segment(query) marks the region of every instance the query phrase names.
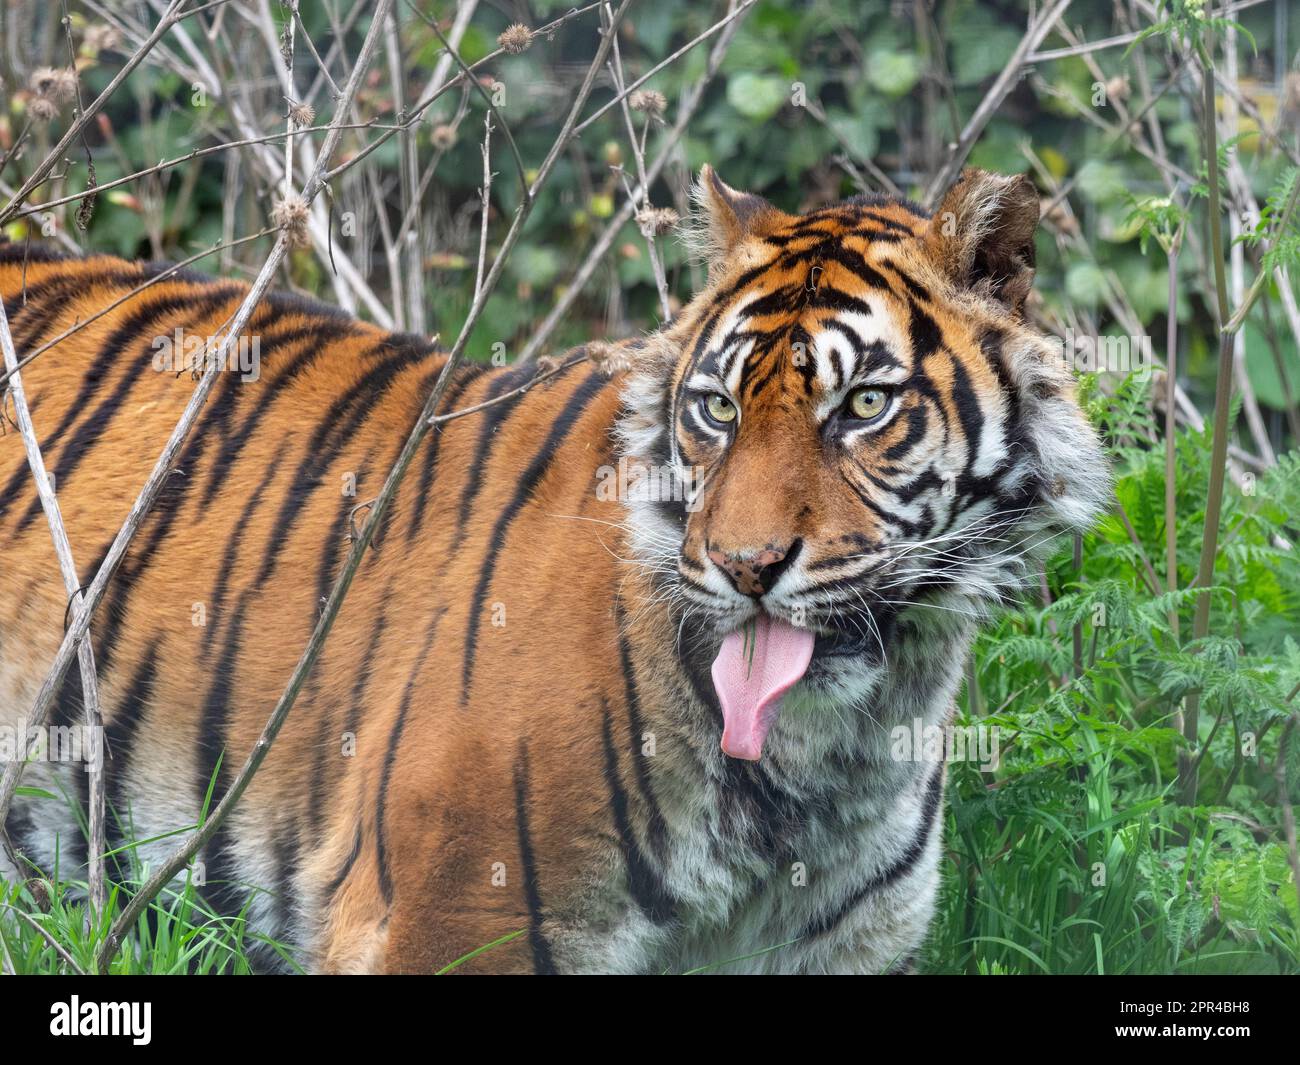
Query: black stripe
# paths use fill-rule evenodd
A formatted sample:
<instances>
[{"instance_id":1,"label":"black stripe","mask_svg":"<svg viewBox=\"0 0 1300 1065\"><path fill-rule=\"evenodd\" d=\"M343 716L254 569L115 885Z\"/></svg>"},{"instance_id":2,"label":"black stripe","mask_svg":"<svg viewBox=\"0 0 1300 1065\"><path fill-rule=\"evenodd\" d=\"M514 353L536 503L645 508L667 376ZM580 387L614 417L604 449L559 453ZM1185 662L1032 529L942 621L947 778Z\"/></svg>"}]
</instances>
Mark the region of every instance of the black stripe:
<instances>
[{"instance_id":1,"label":"black stripe","mask_svg":"<svg viewBox=\"0 0 1300 1065\"><path fill-rule=\"evenodd\" d=\"M197 794L200 810L210 784L212 795L209 811L219 804L226 790L224 778L234 775L228 764L231 752L226 749L225 724L229 711L245 607L242 600L232 617L228 637L214 672L214 679L200 713L196 759L198 769ZM240 911L244 893L236 880L227 820L219 826L202 854L207 874L204 894L217 915L233 915Z\"/></svg>"},{"instance_id":2,"label":"black stripe","mask_svg":"<svg viewBox=\"0 0 1300 1065\"><path fill-rule=\"evenodd\" d=\"M141 327L157 314L164 313L171 306L172 300L162 300L137 307L118 329L111 334L97 353L89 360L77 394L65 411L57 426L40 441L40 448L48 464L53 446L63 439L73 423L99 388L106 375L116 368L116 356L123 345L135 338ZM4 517L22 484L29 477L26 464L16 470L0 495L0 518ZM133 379L129 371L126 379Z\"/></svg>"},{"instance_id":3,"label":"black stripe","mask_svg":"<svg viewBox=\"0 0 1300 1065\"><path fill-rule=\"evenodd\" d=\"M610 795L609 803L625 866L629 892L636 903L649 918L657 924L663 924L672 919L675 902L663 878L643 851L636 838L628 805L627 795L619 779L618 758L613 739L609 707L607 703L603 706L602 731L605 760L604 776Z\"/></svg>"},{"instance_id":4,"label":"black stripe","mask_svg":"<svg viewBox=\"0 0 1300 1065\"><path fill-rule=\"evenodd\" d=\"M370 370L364 378L334 402L321 418L307 444L289 490L285 493L276 527L264 551L261 571L251 589L246 589L245 596L267 579L284 545L288 528L318 483L313 466L325 469L341 449L346 440L369 412L369 405L377 402L394 376L396 364L406 362L409 351ZM275 463L264 460L265 470L261 481L248 499L228 541L211 595L209 614L219 623L242 538L240 532L246 528L279 468ZM376 346L387 351L389 342L387 337ZM204 662L212 649L210 643L204 650ZM386 382L382 388L376 388L376 378ZM353 410L359 398L366 401ZM348 421L342 419L350 413Z\"/></svg>"},{"instance_id":5,"label":"black stripe","mask_svg":"<svg viewBox=\"0 0 1300 1065\"><path fill-rule=\"evenodd\" d=\"M274 402L288 393L287 386L313 364L340 337L355 334L347 323L327 320L314 322L265 340L265 344L270 346L260 353L263 360L277 349L305 340L310 342L300 351L273 378L260 377L254 384L262 389L256 405L245 417L231 438L228 421L236 406L231 403L221 414L221 446L213 463L203 495L203 505L210 504L218 491L226 483L228 473L235 460L245 454L245 447Z\"/></svg>"},{"instance_id":6,"label":"black stripe","mask_svg":"<svg viewBox=\"0 0 1300 1065\"><path fill-rule=\"evenodd\" d=\"M875 313L869 303L827 282L820 286L812 303L816 307L823 308L842 313L855 312L870 317Z\"/></svg>"},{"instance_id":7,"label":"black stripe","mask_svg":"<svg viewBox=\"0 0 1300 1065\"><path fill-rule=\"evenodd\" d=\"M750 383L748 393L751 400L756 400L761 393L770 382L776 379L781 369L780 359L774 354L765 374ZM745 388L744 375L742 376L741 388Z\"/></svg>"},{"instance_id":8,"label":"black stripe","mask_svg":"<svg viewBox=\"0 0 1300 1065\"><path fill-rule=\"evenodd\" d=\"M517 759L514 768L514 787L516 820L523 877L523 887L529 915L529 940L533 956L534 971L538 974L552 974L556 971L549 944L542 933L543 909L538 874L529 827L529 765L527 743L521 740Z\"/></svg>"},{"instance_id":9,"label":"black stripe","mask_svg":"<svg viewBox=\"0 0 1300 1065\"><path fill-rule=\"evenodd\" d=\"M68 769L78 806L82 815L82 823L67 841L61 855L61 873L69 870L86 871L88 863L89 801L89 776L86 763L69 762ZM54 706L49 723L51 728L78 729L85 725L85 701L79 664L67 670L56 692ZM52 737L47 734L47 756L53 761L56 754Z\"/></svg>"},{"instance_id":10,"label":"black stripe","mask_svg":"<svg viewBox=\"0 0 1300 1065\"><path fill-rule=\"evenodd\" d=\"M392 903L393 886L389 867L385 820L388 791L407 717L419 677L432 646L439 622L446 611L443 607L435 613L427 628L422 645L409 674L395 721L389 735L385 759L376 796L376 853L379 885L385 902Z\"/></svg>"},{"instance_id":11,"label":"black stripe","mask_svg":"<svg viewBox=\"0 0 1300 1065\"><path fill-rule=\"evenodd\" d=\"M464 544L468 520L474 503L485 479L491 452L499 431L515 407L519 404L525 393L521 393L496 403L479 414L479 432L473 456L469 463L458 510L454 551ZM521 385L537 372L531 364L525 364L502 372L492 381L482 402L495 400Z\"/></svg>"},{"instance_id":12,"label":"black stripe","mask_svg":"<svg viewBox=\"0 0 1300 1065\"><path fill-rule=\"evenodd\" d=\"M30 243L29 238L22 241L11 241L6 237L0 237L0 265L22 265L29 262L42 263L79 261L81 257L45 243Z\"/></svg>"},{"instance_id":13,"label":"black stripe","mask_svg":"<svg viewBox=\"0 0 1300 1065\"><path fill-rule=\"evenodd\" d=\"M378 651L386 623L386 608L392 585L391 581L383 590L380 600L379 611L364 653L357 665L346 717L342 732L336 735L332 728L334 716L328 704L321 707L316 740L316 756L309 792L308 816L312 838L321 838L327 811L326 794L327 781L326 762L327 752L343 739L343 735L350 734L355 738L363 710L365 690L370 676L370 664L377 661Z\"/></svg>"},{"instance_id":14,"label":"black stripe","mask_svg":"<svg viewBox=\"0 0 1300 1065\"><path fill-rule=\"evenodd\" d=\"M149 528L148 539L133 541L106 593L106 600L100 612L105 620L96 653L97 670L104 676L112 662L135 584L153 560L155 553L181 514L189 487L194 483L205 449L214 436L214 421L222 416L220 410L232 406L232 394L238 386L234 375L223 375L216 384L205 407L203 416L189 437L172 471L164 482L153 507L144 520ZM265 305L260 305L255 314L260 314Z\"/></svg>"},{"instance_id":15,"label":"black stripe","mask_svg":"<svg viewBox=\"0 0 1300 1065\"><path fill-rule=\"evenodd\" d=\"M519 479L512 499L500 513L494 527L471 602L468 618L462 674L461 706L467 706L476 653L476 646L483 605L493 576L498 556L504 545L510 526L543 478L565 438L593 399L610 380L594 369L582 383L578 385L553 423L545 440Z\"/></svg>"},{"instance_id":16,"label":"black stripe","mask_svg":"<svg viewBox=\"0 0 1300 1065\"><path fill-rule=\"evenodd\" d=\"M407 544L411 543L418 535L422 526L437 466L441 440L445 425L435 425L428 434L425 456L406 534ZM485 372L486 368L481 364L471 364L459 369L457 378L450 382L439 405L439 410L445 412L452 411L464 391Z\"/></svg>"},{"instance_id":17,"label":"black stripe","mask_svg":"<svg viewBox=\"0 0 1300 1065\"><path fill-rule=\"evenodd\" d=\"M893 291L884 276L871 266L861 254L835 241L829 241L819 249L824 260L840 265L869 287L889 292Z\"/></svg>"},{"instance_id":18,"label":"black stripe","mask_svg":"<svg viewBox=\"0 0 1300 1065\"><path fill-rule=\"evenodd\" d=\"M829 816L833 810L826 796L802 797L785 790L771 775L764 764L724 757L722 768L723 777L719 794L725 801L722 807L725 828L737 841L751 844L771 865L784 864L798 856L791 850L791 842L803 836L810 822L822 815Z\"/></svg>"},{"instance_id":19,"label":"black stripe","mask_svg":"<svg viewBox=\"0 0 1300 1065\"><path fill-rule=\"evenodd\" d=\"M686 680L695 699L707 712L720 731L724 723L722 712L710 675L710 660L705 649L707 645L696 637L703 635L702 631L688 631L687 619L683 618L677 626L676 650Z\"/></svg>"},{"instance_id":20,"label":"black stripe","mask_svg":"<svg viewBox=\"0 0 1300 1065\"><path fill-rule=\"evenodd\" d=\"M5 312L10 325L15 351L20 359L31 352L24 351L55 321L62 310L83 288L76 278L64 273L54 274L26 287L25 293L21 284L11 299L5 301Z\"/></svg>"},{"instance_id":21,"label":"black stripe","mask_svg":"<svg viewBox=\"0 0 1300 1065\"><path fill-rule=\"evenodd\" d=\"M232 284L201 290L201 294L189 291L171 295L149 305L114 332L95 359L117 363L118 357L143 340L143 350L126 368L111 391L80 424L60 452L54 467L54 478L60 492L65 491L68 479L107 430L143 372L150 367L155 351L147 335L141 335L147 326L170 312L186 310L191 321L200 321L237 295L238 287ZM39 499L34 499L16 529L20 533L40 512ZM68 412L74 418L80 407L75 402ZM82 395L88 398L87 382L83 380Z\"/></svg>"},{"instance_id":22,"label":"black stripe","mask_svg":"<svg viewBox=\"0 0 1300 1065\"><path fill-rule=\"evenodd\" d=\"M31 353L22 350L28 345L34 343L57 318L59 314L74 298L83 294L92 286L115 286L130 285L133 289L138 278L138 270L134 267L115 267L93 274L85 272L53 272L36 282L24 286L21 280L12 298L5 303L6 315L9 319L16 352L21 356Z\"/></svg>"},{"instance_id":23,"label":"black stripe","mask_svg":"<svg viewBox=\"0 0 1300 1065\"><path fill-rule=\"evenodd\" d=\"M117 826L112 845L115 850L136 842L136 828L134 824L128 776L136 736L147 711L156 679L158 643L151 643L144 657L134 671L123 698L105 725L106 745L105 771L108 815ZM128 883L134 851L124 852L113 858L118 884Z\"/></svg>"},{"instance_id":24,"label":"black stripe","mask_svg":"<svg viewBox=\"0 0 1300 1065\"><path fill-rule=\"evenodd\" d=\"M903 438L888 448L881 457L884 462L891 463L908 455L924 436L928 427L928 422L925 405L918 402L911 406L904 416L907 421L907 429Z\"/></svg>"},{"instance_id":25,"label":"black stripe","mask_svg":"<svg viewBox=\"0 0 1300 1065\"><path fill-rule=\"evenodd\" d=\"M377 663L377 653L386 628L387 618L386 609L391 585L384 591L380 606L380 610L370 636L365 655L360 665L355 683L351 695L351 703L344 731L356 735L359 727L363 711L363 700L365 689L371 674L370 667L371 663Z\"/></svg>"},{"instance_id":26,"label":"black stripe","mask_svg":"<svg viewBox=\"0 0 1300 1065\"><path fill-rule=\"evenodd\" d=\"M898 528L903 535L910 537L917 535L921 529L921 525L903 518L895 512L885 510L860 486L855 483L841 468L840 473L842 478L865 506L883 522L891 526ZM866 476L870 476L865 470L859 469Z\"/></svg>"},{"instance_id":27,"label":"black stripe","mask_svg":"<svg viewBox=\"0 0 1300 1065\"><path fill-rule=\"evenodd\" d=\"M398 349L396 355L371 370L355 387L335 402L319 424L285 493L255 583L264 583L271 577L283 546L288 540L293 524L320 483L321 476L356 431L366 422L401 372L427 358L432 351L411 347Z\"/></svg>"},{"instance_id":28,"label":"black stripe","mask_svg":"<svg viewBox=\"0 0 1300 1065\"><path fill-rule=\"evenodd\" d=\"M242 531L247 528L248 519L260 503L261 499L273 480L279 468L273 463L267 463L260 481L248 499L241 516L226 539L226 543L213 587L207 599L207 614L210 625L221 626L229 582L236 574L236 563L239 551L244 542ZM216 645L215 633L204 639L200 655L200 664L206 665Z\"/></svg>"},{"instance_id":29,"label":"black stripe","mask_svg":"<svg viewBox=\"0 0 1300 1065\"><path fill-rule=\"evenodd\" d=\"M930 291L914 279L895 264L890 264L893 271L912 295L917 298L927 302L931 301Z\"/></svg>"},{"instance_id":30,"label":"black stripe","mask_svg":"<svg viewBox=\"0 0 1300 1065\"><path fill-rule=\"evenodd\" d=\"M896 220L880 214L874 211L865 210L861 212L862 216L888 228L909 236L913 236L914 232L912 228Z\"/></svg>"},{"instance_id":31,"label":"black stripe","mask_svg":"<svg viewBox=\"0 0 1300 1065\"><path fill-rule=\"evenodd\" d=\"M936 350L942 342L942 334L934 319L924 311L913 301L909 301L910 315L910 323L909 327L911 340L914 370L920 371L922 361Z\"/></svg>"},{"instance_id":32,"label":"black stripe","mask_svg":"<svg viewBox=\"0 0 1300 1065\"><path fill-rule=\"evenodd\" d=\"M327 887L325 897L329 903L333 903L334 898L351 871L360 855L362 843L362 837L360 821L358 820L355 830L352 847L347 858Z\"/></svg>"},{"instance_id":33,"label":"black stripe","mask_svg":"<svg viewBox=\"0 0 1300 1065\"><path fill-rule=\"evenodd\" d=\"M324 607L337 575L340 549L344 542L351 542L350 518L357 505L356 497L344 494L340 487L340 501L335 520L328 525L325 531L324 541L320 549L316 581L316 596L309 624L314 625ZM365 483L373 457L373 450L368 450L352 472L358 489ZM367 512L357 512L354 520L358 527L368 518Z\"/></svg>"},{"instance_id":34,"label":"black stripe","mask_svg":"<svg viewBox=\"0 0 1300 1065\"><path fill-rule=\"evenodd\" d=\"M943 791L944 767L940 765L934 769L928 782L917 833L900 859L852 892L837 908L811 921L800 934L800 939L815 938L830 932L870 895L883 889L898 881L909 873L920 859L931 836L940 806Z\"/></svg>"},{"instance_id":35,"label":"black stripe","mask_svg":"<svg viewBox=\"0 0 1300 1065\"><path fill-rule=\"evenodd\" d=\"M652 850L661 861L665 854L667 833L665 821L654 792L646 759L640 749L644 733L644 728L635 671L631 658L631 651L624 632L625 616L620 602L615 601L615 622L618 635L620 665L624 681L624 693L631 743L630 751L637 783L647 814L647 834Z\"/></svg>"},{"instance_id":36,"label":"black stripe","mask_svg":"<svg viewBox=\"0 0 1300 1065\"><path fill-rule=\"evenodd\" d=\"M1000 331L991 328L984 331L979 338L980 348L992 369L1001 388L1008 398L1009 421L1015 426L1020 422L1020 395L1012 380L1003 347L1003 337Z\"/></svg>"},{"instance_id":37,"label":"black stripe","mask_svg":"<svg viewBox=\"0 0 1300 1065\"><path fill-rule=\"evenodd\" d=\"M279 820L271 828L272 849L275 866L274 881L275 887L270 894L276 908L275 938L287 939L291 931L292 905L299 856L301 844L296 829L297 822L292 809L279 811Z\"/></svg>"}]
</instances>

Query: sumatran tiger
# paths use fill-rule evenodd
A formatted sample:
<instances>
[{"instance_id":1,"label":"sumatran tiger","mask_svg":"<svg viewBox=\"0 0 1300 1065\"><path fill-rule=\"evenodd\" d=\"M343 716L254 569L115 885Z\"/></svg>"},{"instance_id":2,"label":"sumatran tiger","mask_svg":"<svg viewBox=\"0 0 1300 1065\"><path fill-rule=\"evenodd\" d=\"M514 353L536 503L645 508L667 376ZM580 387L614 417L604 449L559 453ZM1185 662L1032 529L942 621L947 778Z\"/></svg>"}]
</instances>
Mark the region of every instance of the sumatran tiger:
<instances>
[{"instance_id":1,"label":"sumatran tiger","mask_svg":"<svg viewBox=\"0 0 1300 1065\"><path fill-rule=\"evenodd\" d=\"M900 749L897 736L947 724L976 626L1023 585L1060 531L1086 529L1105 503L1109 473L1059 348L1027 323L1039 200L1029 180L967 170L932 215L908 201L865 196L794 216L703 169L693 239L708 265L706 286L657 333L572 354L542 381L535 365L458 368L439 410L491 405L440 425L422 443L317 663L267 761L192 870L209 906L290 949L296 966L317 972L435 972L489 944L455 972L907 973L923 947L940 877L945 757ZM447 353L301 298L268 295L249 322L258 362L224 371L92 622L93 648L106 727L110 868L160 861L230 786L289 677L343 561L356 507L374 496L413 424ZM159 357L160 338L215 335L245 297L244 284L181 274L147 287L31 361L21 374L83 584L90 582L195 386ZM18 431L0 438L0 722L19 729L58 648L70 607ZM0 288L19 357L120 299L159 270L102 256L63 258L15 246L2 253ZM85 771L34 760L6 826L25 875L75 877L87 860ZM80 722L83 696L74 665L56 701L55 725Z\"/></svg>"}]
</instances>

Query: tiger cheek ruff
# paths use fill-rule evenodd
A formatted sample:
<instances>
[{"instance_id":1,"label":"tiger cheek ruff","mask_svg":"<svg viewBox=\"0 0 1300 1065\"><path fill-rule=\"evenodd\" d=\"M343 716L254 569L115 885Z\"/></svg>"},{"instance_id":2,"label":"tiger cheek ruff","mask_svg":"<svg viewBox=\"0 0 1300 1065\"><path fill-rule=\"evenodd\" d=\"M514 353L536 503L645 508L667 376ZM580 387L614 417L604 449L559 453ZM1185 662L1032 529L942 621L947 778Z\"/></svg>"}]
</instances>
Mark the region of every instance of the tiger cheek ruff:
<instances>
[{"instance_id":1,"label":"tiger cheek ruff","mask_svg":"<svg viewBox=\"0 0 1300 1065\"><path fill-rule=\"evenodd\" d=\"M947 724L975 627L1019 591L1058 533L1087 528L1102 506L1109 475L1060 354L1026 322L1038 199L1027 180L968 170L932 216L907 201L862 197L796 217L725 184L706 166L699 179L695 249L708 263L708 283L660 333L573 351L541 382L533 366L459 368L441 410L492 403L427 435L307 684L258 777L200 856L204 897L219 914L247 913L251 930L289 944L299 965L314 972L433 972L492 942L457 971L651 973L715 966L751 973L906 973L923 946L938 884L945 768L942 752L900 758L891 737ZM230 785L290 674L341 564L352 509L377 492L446 356L422 338L390 334L313 301L272 294L252 318L257 366L223 372L158 504L133 542L91 629L108 737L109 845L154 864ZM243 299L245 286L179 272L121 303L23 371L77 560L93 574L193 389L193 375L158 368L155 337L212 336ZM0 724L19 727L62 637L66 599L18 435L1 436ZM0 285L19 352L33 349L137 287L156 267L0 248ZM39 864L85 865L86 843L70 808L20 796L7 827L22 853ZM85 774L33 763L23 783L84 798ZM79 720L75 668L58 696L56 724Z\"/></svg>"}]
</instances>

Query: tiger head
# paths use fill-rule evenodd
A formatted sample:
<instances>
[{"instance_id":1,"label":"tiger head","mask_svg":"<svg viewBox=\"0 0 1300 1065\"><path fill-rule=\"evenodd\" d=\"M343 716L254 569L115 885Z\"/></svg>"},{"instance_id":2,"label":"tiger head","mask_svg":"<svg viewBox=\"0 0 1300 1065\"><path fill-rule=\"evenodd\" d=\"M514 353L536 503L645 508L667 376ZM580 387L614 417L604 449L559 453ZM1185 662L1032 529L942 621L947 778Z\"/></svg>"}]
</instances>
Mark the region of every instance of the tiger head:
<instances>
[{"instance_id":1,"label":"tiger head","mask_svg":"<svg viewBox=\"0 0 1300 1065\"><path fill-rule=\"evenodd\" d=\"M866 196L795 216L727 185L705 166L697 189L699 244L708 262L708 282L675 320L648 340L627 382L620 434L626 454L672 474L681 494L630 503L633 548L665 585L676 608L719 647L712 673L726 719L722 749L737 757L758 758L778 700L796 684L804 695L840 704L864 698L888 665L902 617L921 625L966 626L1016 593L1059 532L1086 529L1104 504L1109 482L1100 442L1076 403L1072 375L1058 348L1029 325L1023 309L1032 284L1039 198L1029 180L968 169L931 216L910 202Z\"/></svg>"}]
</instances>

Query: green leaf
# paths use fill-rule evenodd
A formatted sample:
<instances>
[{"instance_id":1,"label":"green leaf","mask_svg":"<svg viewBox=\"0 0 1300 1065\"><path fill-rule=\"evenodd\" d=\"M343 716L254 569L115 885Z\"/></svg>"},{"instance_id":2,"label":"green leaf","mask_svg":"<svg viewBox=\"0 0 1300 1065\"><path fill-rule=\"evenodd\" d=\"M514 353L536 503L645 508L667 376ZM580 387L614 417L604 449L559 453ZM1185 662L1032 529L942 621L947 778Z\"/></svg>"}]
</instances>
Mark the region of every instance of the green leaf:
<instances>
[{"instance_id":1,"label":"green leaf","mask_svg":"<svg viewBox=\"0 0 1300 1065\"><path fill-rule=\"evenodd\" d=\"M789 84L777 76L742 73L731 78L728 82L726 95L731 106L742 115L757 122L767 121L780 110L788 98Z\"/></svg>"},{"instance_id":2,"label":"green leaf","mask_svg":"<svg viewBox=\"0 0 1300 1065\"><path fill-rule=\"evenodd\" d=\"M1081 194L1094 203L1100 203L1118 200L1126 197L1129 191L1126 183L1124 171L1118 166L1098 160L1090 160L1081 167L1078 173L1077 185Z\"/></svg>"},{"instance_id":3,"label":"green leaf","mask_svg":"<svg viewBox=\"0 0 1300 1065\"><path fill-rule=\"evenodd\" d=\"M1066 291L1072 301L1092 307L1098 305L1102 300L1107 287L1102 270L1091 262L1081 262L1073 265L1068 269L1066 276Z\"/></svg>"},{"instance_id":4,"label":"green leaf","mask_svg":"<svg viewBox=\"0 0 1300 1065\"><path fill-rule=\"evenodd\" d=\"M959 86L974 85L1002 71L1021 40L1021 34L1004 26L986 24L981 20L972 20L973 24L965 28L955 27L951 38L953 50L953 81Z\"/></svg>"},{"instance_id":5,"label":"green leaf","mask_svg":"<svg viewBox=\"0 0 1300 1065\"><path fill-rule=\"evenodd\" d=\"M1245 361L1248 377L1260 403L1276 409L1286 409L1287 399L1277 365L1277 359L1265 335L1252 319L1248 319L1243 328L1245 348ZM1278 344L1293 403L1300 395L1300 356L1297 352L1296 345L1288 330L1275 329L1274 334Z\"/></svg>"},{"instance_id":6,"label":"green leaf","mask_svg":"<svg viewBox=\"0 0 1300 1065\"><path fill-rule=\"evenodd\" d=\"M878 134L874 123L867 113L853 115L843 112L831 112L828 116L829 123L842 140L847 144L853 157L860 160L873 158L878 145Z\"/></svg>"},{"instance_id":7,"label":"green leaf","mask_svg":"<svg viewBox=\"0 0 1300 1065\"><path fill-rule=\"evenodd\" d=\"M909 92L918 81L921 73L920 57L916 53L890 50L879 50L868 56L865 67L869 82L878 90L892 96L901 96Z\"/></svg>"}]
</instances>

